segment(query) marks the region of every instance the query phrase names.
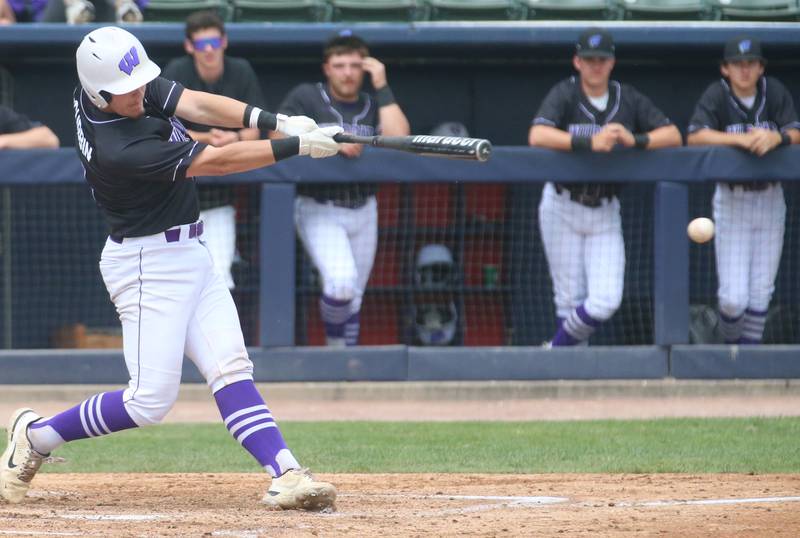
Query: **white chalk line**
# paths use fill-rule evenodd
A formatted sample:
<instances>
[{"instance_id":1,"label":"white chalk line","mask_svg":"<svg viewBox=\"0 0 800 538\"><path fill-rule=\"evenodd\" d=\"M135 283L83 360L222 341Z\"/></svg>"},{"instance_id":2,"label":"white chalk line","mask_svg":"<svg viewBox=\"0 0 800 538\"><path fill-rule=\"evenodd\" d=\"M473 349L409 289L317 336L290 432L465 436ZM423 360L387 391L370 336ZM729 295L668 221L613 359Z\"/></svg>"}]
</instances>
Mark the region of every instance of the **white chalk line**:
<instances>
[{"instance_id":1,"label":"white chalk line","mask_svg":"<svg viewBox=\"0 0 800 538\"><path fill-rule=\"evenodd\" d=\"M162 519L166 516L158 515L132 514L62 514L57 516L63 519L97 521L131 521L135 522L144 521L152 521Z\"/></svg>"},{"instance_id":2,"label":"white chalk line","mask_svg":"<svg viewBox=\"0 0 800 538\"><path fill-rule=\"evenodd\" d=\"M741 504L764 503L795 502L800 502L800 497L795 497L787 496L785 497L744 498L736 499L737 498L720 499L682 500L653 501L634 503L629 506L635 506L652 507L690 505L728 505ZM618 505L622 506L623 502Z\"/></svg>"}]
</instances>

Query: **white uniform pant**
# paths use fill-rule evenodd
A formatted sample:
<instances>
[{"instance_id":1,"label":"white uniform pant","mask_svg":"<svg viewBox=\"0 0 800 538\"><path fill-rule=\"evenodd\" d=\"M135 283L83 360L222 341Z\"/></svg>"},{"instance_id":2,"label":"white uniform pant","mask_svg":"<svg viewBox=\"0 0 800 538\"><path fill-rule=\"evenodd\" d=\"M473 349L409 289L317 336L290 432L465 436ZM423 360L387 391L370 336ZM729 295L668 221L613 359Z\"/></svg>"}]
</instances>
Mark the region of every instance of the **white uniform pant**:
<instances>
[{"instance_id":1,"label":"white uniform pant","mask_svg":"<svg viewBox=\"0 0 800 538\"><path fill-rule=\"evenodd\" d=\"M546 183L539 208L539 219L541 234L553 284L554 300L558 317L565 318L582 303L588 314L597 321L608 320L620 306L624 284L625 252L622 232L619 200L615 197L610 200L605 199L600 207L590 208L571 200L568 191L564 190L559 194L552 183Z\"/></svg>"},{"instance_id":2,"label":"white uniform pant","mask_svg":"<svg viewBox=\"0 0 800 538\"><path fill-rule=\"evenodd\" d=\"M351 301L351 310L354 314L359 311L364 293L375 258L378 237L377 230L378 215L376 197L370 197L364 206L355 209L339 207L329 203L322 203L305 196L297 196L295 203L295 223L298 234L310 258L321 275L324 295L340 301Z\"/></svg>"},{"instance_id":3,"label":"white uniform pant","mask_svg":"<svg viewBox=\"0 0 800 538\"><path fill-rule=\"evenodd\" d=\"M780 261L783 244L786 208L782 187L778 184L761 191L745 191L740 185L731 189L727 184L717 184L713 200L713 215L716 223L715 244L717 271L719 284L718 295L720 312L732 319L741 316L747 308L759 312L767 312L774 289L774 284Z\"/></svg>"},{"instance_id":4,"label":"white uniform pant","mask_svg":"<svg viewBox=\"0 0 800 538\"><path fill-rule=\"evenodd\" d=\"M130 375L130 383L123 396L126 409L139 426L160 422L171 408L178 395L184 354L194 362L214 393L229 384L252 378L253 368L246 349L235 304L220 272L215 269L208 249L199 238L189 238L189 225L183 225L178 242L168 242L164 233L138 238L126 238L120 245L109 238L102 252L100 268L107 289L119 315L122 326L125 361Z\"/></svg>"}]
</instances>

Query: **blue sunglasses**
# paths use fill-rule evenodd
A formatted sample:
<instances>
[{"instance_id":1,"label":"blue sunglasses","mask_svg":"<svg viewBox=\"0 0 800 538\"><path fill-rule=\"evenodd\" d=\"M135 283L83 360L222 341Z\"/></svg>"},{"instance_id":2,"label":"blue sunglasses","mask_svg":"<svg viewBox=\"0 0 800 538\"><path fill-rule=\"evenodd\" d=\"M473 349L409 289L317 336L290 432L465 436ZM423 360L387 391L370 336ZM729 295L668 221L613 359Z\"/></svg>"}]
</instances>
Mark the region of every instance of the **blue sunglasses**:
<instances>
[{"instance_id":1,"label":"blue sunglasses","mask_svg":"<svg viewBox=\"0 0 800 538\"><path fill-rule=\"evenodd\" d=\"M195 50L200 51L204 51L208 45L214 50L219 49L222 45L222 37L211 37L209 38L205 38L193 40L193 45Z\"/></svg>"}]
</instances>

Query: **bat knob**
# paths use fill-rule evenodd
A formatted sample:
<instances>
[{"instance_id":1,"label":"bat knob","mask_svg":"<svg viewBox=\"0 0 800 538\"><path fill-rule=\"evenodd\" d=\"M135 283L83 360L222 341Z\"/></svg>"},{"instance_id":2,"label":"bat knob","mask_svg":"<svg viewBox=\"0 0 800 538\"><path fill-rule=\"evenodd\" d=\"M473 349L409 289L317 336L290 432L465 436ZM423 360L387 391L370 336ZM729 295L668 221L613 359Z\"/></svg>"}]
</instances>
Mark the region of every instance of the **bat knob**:
<instances>
[{"instance_id":1,"label":"bat knob","mask_svg":"<svg viewBox=\"0 0 800 538\"><path fill-rule=\"evenodd\" d=\"M475 154L478 161L483 162L487 161L490 157L492 152L492 143L488 140L481 140L478 144L475 150Z\"/></svg>"}]
</instances>

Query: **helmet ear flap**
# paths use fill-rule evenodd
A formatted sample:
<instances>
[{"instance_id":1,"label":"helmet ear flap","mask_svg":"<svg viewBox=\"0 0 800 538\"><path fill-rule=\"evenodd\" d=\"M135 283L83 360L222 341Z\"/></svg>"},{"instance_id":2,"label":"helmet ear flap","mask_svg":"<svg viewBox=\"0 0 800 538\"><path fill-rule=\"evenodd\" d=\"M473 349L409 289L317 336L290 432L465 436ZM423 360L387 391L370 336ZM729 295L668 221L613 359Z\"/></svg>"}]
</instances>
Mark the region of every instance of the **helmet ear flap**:
<instances>
[{"instance_id":1,"label":"helmet ear flap","mask_svg":"<svg viewBox=\"0 0 800 538\"><path fill-rule=\"evenodd\" d=\"M104 90L102 90L98 92L100 96L105 102L105 106L107 106L111 103L113 96L108 92Z\"/></svg>"}]
</instances>

